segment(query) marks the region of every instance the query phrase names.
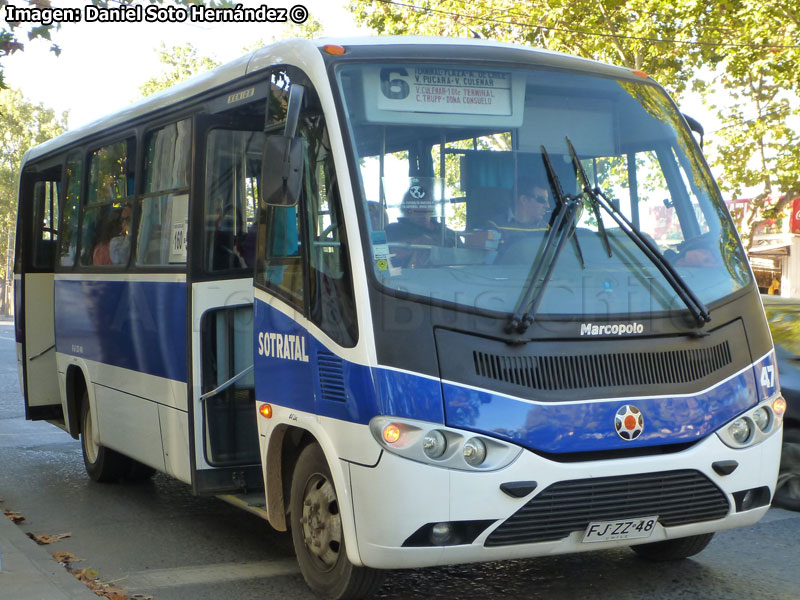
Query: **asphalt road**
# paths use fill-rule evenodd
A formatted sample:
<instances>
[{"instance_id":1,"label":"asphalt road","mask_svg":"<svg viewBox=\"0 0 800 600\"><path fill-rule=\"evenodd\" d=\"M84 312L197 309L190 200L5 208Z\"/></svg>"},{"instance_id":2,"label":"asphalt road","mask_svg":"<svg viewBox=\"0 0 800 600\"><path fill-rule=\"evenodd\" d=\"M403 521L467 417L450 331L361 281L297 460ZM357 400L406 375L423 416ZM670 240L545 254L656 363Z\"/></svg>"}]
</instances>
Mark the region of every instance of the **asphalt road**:
<instances>
[{"instance_id":1,"label":"asphalt road","mask_svg":"<svg viewBox=\"0 0 800 600\"><path fill-rule=\"evenodd\" d=\"M26 422L18 383L12 323L0 322L0 509L11 509L24 515L23 529L37 534L72 533L70 537L49 546L52 551L68 551L83 559L74 566L96 568L102 581L112 582L134 594L151 595L154 600L251 600L311 598L297 569L288 534L275 532L262 520L214 498L192 497L185 485L160 474L145 484L94 484L84 473L79 442L50 424ZM703 554L679 563L655 564L644 562L626 549L498 563L391 572L378 597L394 599L452 598L479 599L506 597L557 600L605 598L624 599L800 599L800 569L796 568L800 547L800 514L771 508L767 516L755 527L718 533Z\"/></svg>"}]
</instances>

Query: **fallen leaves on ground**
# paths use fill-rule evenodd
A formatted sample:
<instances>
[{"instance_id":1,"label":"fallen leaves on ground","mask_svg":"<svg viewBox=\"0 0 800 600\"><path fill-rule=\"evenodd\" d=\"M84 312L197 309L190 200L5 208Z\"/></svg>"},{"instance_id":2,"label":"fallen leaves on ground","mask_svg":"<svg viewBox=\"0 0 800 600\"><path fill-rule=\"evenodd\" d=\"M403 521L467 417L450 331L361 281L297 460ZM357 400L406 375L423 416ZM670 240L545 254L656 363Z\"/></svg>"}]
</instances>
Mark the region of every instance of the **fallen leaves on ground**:
<instances>
[{"instance_id":1,"label":"fallen leaves on ground","mask_svg":"<svg viewBox=\"0 0 800 600\"><path fill-rule=\"evenodd\" d=\"M37 535L30 532L26 532L26 535L35 541L38 545L46 545L54 543L59 541L64 538L71 537L71 533L64 533L52 535Z\"/></svg>"},{"instance_id":2,"label":"fallen leaves on ground","mask_svg":"<svg viewBox=\"0 0 800 600\"><path fill-rule=\"evenodd\" d=\"M63 566L68 567L74 562L82 561L73 554L68 552L57 552L52 555L55 560L63 565Z\"/></svg>"},{"instance_id":3,"label":"fallen leaves on ground","mask_svg":"<svg viewBox=\"0 0 800 600\"><path fill-rule=\"evenodd\" d=\"M25 517L7 508L4 512L5 516L9 518L13 522L18 524L24 521Z\"/></svg>"},{"instance_id":4,"label":"fallen leaves on ground","mask_svg":"<svg viewBox=\"0 0 800 600\"><path fill-rule=\"evenodd\" d=\"M107 600L153 600L152 595L135 594L128 596L126 590L110 583L100 582L98 570L87 568L82 569L72 568L72 564L81 560L74 555L68 552L57 552L52 555L54 559L65 567L67 571L89 588L94 594Z\"/></svg>"},{"instance_id":5,"label":"fallen leaves on ground","mask_svg":"<svg viewBox=\"0 0 800 600\"><path fill-rule=\"evenodd\" d=\"M69 572L80 581L86 585L95 595L110 600L153 600L153 597L149 595L135 594L129 597L126 590L110 583L104 583L100 581L98 572L94 569L89 568L81 569L75 569L71 568L71 563L81 559L76 558L68 553L55 553L53 556L57 561L62 563Z\"/></svg>"}]
</instances>

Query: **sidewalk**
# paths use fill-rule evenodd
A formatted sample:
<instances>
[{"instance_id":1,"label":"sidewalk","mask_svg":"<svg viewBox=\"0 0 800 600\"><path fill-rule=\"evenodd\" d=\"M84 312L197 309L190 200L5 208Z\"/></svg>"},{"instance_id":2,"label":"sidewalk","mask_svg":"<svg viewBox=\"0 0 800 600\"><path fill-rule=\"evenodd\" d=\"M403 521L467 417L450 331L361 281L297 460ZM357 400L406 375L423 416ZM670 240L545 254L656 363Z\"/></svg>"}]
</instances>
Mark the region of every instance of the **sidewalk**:
<instances>
[{"instance_id":1,"label":"sidewalk","mask_svg":"<svg viewBox=\"0 0 800 600\"><path fill-rule=\"evenodd\" d=\"M55 561L48 550L49 546L40 546L25 535L23 528L15 524L0 512L0 600L97 600L98 596L67 572L65 568Z\"/></svg>"}]
</instances>

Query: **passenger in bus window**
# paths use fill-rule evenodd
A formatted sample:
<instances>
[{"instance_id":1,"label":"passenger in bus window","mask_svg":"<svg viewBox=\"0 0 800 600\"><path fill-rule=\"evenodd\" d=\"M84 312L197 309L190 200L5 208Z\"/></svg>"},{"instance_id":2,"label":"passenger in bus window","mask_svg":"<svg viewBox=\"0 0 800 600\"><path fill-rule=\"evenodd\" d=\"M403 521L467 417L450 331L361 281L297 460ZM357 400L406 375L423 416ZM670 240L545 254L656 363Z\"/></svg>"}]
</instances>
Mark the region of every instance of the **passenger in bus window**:
<instances>
[{"instance_id":1,"label":"passenger in bus window","mask_svg":"<svg viewBox=\"0 0 800 600\"><path fill-rule=\"evenodd\" d=\"M100 230L100 234L96 242L92 255L92 265L96 265L105 266L113 264L111 257L110 248L111 240L115 237L119 235L120 229L120 220L113 218L103 224Z\"/></svg>"},{"instance_id":2,"label":"passenger in bus window","mask_svg":"<svg viewBox=\"0 0 800 600\"><path fill-rule=\"evenodd\" d=\"M430 248L434 246L452 247L456 246L456 233L435 218L435 199L421 183L413 182L404 195L401 205L402 216L398 218L397 222L388 224L385 229L388 242L404 244L400 247L396 246L392 248L393 255L392 262L393 266L407 267L424 266L430 263Z\"/></svg>"},{"instance_id":3,"label":"passenger in bus window","mask_svg":"<svg viewBox=\"0 0 800 600\"><path fill-rule=\"evenodd\" d=\"M109 248L109 256L112 264L119 265L127 264L130 251L130 233L131 211L130 206L124 206L119 216L119 223L117 229L117 235L110 239Z\"/></svg>"},{"instance_id":4,"label":"passenger in bus window","mask_svg":"<svg viewBox=\"0 0 800 600\"><path fill-rule=\"evenodd\" d=\"M715 240L707 235L702 235L686 240L679 245L679 252L674 264L681 267L717 267L722 266L719 257L719 250L713 247Z\"/></svg>"}]
</instances>

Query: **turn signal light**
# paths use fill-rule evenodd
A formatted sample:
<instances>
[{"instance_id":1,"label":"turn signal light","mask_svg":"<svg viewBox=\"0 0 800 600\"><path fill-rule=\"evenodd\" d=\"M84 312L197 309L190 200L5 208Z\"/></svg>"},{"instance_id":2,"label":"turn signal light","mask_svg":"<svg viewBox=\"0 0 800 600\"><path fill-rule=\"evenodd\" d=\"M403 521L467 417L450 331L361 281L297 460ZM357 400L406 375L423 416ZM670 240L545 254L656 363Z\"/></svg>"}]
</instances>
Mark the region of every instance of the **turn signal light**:
<instances>
[{"instance_id":1,"label":"turn signal light","mask_svg":"<svg viewBox=\"0 0 800 600\"><path fill-rule=\"evenodd\" d=\"M390 423L383 430L383 438L387 443L392 444L396 443L400 439L401 431L399 427L396 424Z\"/></svg>"},{"instance_id":2,"label":"turn signal light","mask_svg":"<svg viewBox=\"0 0 800 600\"><path fill-rule=\"evenodd\" d=\"M272 408L270 404L262 404L259 408L259 412L261 416L268 419L272 417Z\"/></svg>"},{"instance_id":3,"label":"turn signal light","mask_svg":"<svg viewBox=\"0 0 800 600\"><path fill-rule=\"evenodd\" d=\"M786 400L781 396L777 397L772 403L772 407L773 411L778 417L782 417L786 411L787 405Z\"/></svg>"},{"instance_id":4,"label":"turn signal light","mask_svg":"<svg viewBox=\"0 0 800 600\"><path fill-rule=\"evenodd\" d=\"M342 45L327 44L322 47L325 52L329 54L338 56L341 55L345 55L346 50Z\"/></svg>"}]
</instances>

